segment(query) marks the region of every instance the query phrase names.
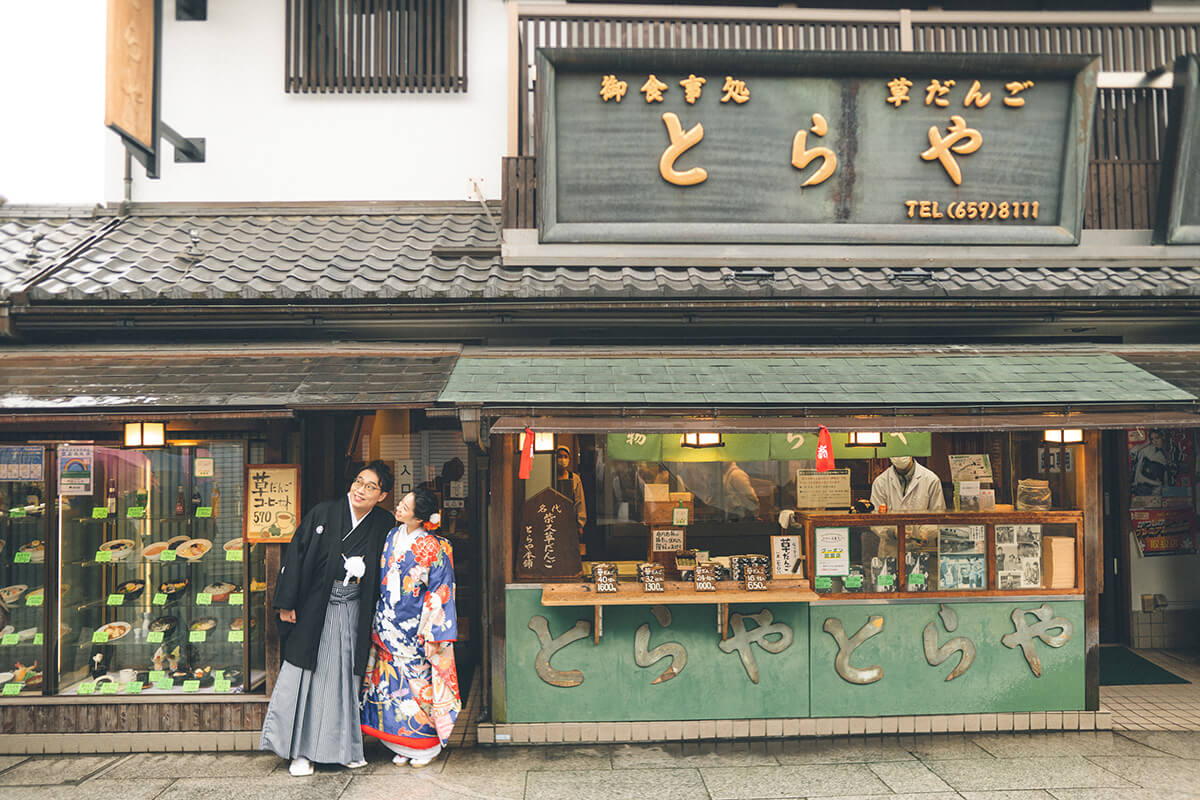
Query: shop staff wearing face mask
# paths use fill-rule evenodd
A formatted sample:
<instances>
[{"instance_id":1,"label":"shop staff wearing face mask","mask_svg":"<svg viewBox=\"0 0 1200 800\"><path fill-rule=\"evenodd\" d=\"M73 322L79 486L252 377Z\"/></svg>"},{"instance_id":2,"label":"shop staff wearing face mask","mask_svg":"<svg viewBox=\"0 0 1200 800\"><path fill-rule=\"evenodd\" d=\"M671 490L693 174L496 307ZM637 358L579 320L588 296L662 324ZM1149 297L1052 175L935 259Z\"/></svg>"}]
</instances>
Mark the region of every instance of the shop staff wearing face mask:
<instances>
[{"instance_id":1,"label":"shop staff wearing face mask","mask_svg":"<svg viewBox=\"0 0 1200 800\"><path fill-rule=\"evenodd\" d=\"M886 504L888 513L911 512L940 512L946 509L941 483L936 473L915 462L911 456L891 457L891 466L877 477L872 484L871 501L877 509Z\"/></svg>"}]
</instances>

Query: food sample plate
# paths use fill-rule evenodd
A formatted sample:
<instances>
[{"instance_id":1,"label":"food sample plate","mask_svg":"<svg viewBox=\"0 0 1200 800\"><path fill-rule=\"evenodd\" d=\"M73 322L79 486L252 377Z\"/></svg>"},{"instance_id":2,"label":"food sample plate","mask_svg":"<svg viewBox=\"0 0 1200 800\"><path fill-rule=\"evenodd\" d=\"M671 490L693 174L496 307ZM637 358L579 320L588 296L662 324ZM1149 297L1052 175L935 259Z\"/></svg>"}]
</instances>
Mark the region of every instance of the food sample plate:
<instances>
[{"instance_id":1,"label":"food sample plate","mask_svg":"<svg viewBox=\"0 0 1200 800\"><path fill-rule=\"evenodd\" d=\"M175 631L178 626L178 621L177 617L171 616L161 616L151 622L149 628L149 632L161 632L167 635Z\"/></svg>"},{"instance_id":2,"label":"food sample plate","mask_svg":"<svg viewBox=\"0 0 1200 800\"><path fill-rule=\"evenodd\" d=\"M213 602L224 602L228 600L230 594L238 589L237 585L229 582L216 582L208 584L204 587L203 592L210 594Z\"/></svg>"},{"instance_id":3,"label":"food sample plate","mask_svg":"<svg viewBox=\"0 0 1200 800\"><path fill-rule=\"evenodd\" d=\"M98 550L110 552L112 561L120 561L126 559L133 553L134 543L131 539L117 539L103 543Z\"/></svg>"},{"instance_id":4,"label":"food sample plate","mask_svg":"<svg viewBox=\"0 0 1200 800\"><path fill-rule=\"evenodd\" d=\"M26 591L29 587L25 584L16 584L0 589L0 599L10 606L16 602Z\"/></svg>"},{"instance_id":5,"label":"food sample plate","mask_svg":"<svg viewBox=\"0 0 1200 800\"><path fill-rule=\"evenodd\" d=\"M230 551L241 550L243 547L243 539L240 537L226 542L223 545L223 550Z\"/></svg>"},{"instance_id":6,"label":"food sample plate","mask_svg":"<svg viewBox=\"0 0 1200 800\"><path fill-rule=\"evenodd\" d=\"M161 553L168 549L168 542L155 542L145 547L143 551L144 560L153 561L159 560Z\"/></svg>"},{"instance_id":7,"label":"food sample plate","mask_svg":"<svg viewBox=\"0 0 1200 800\"><path fill-rule=\"evenodd\" d=\"M177 597L185 591L189 583L187 578L182 579L162 582L159 587L159 591L167 595L169 599L173 599Z\"/></svg>"},{"instance_id":8,"label":"food sample plate","mask_svg":"<svg viewBox=\"0 0 1200 800\"><path fill-rule=\"evenodd\" d=\"M179 557L189 560L196 560L202 557L212 548L213 544L211 540L207 539L198 538L188 540L178 546L176 550Z\"/></svg>"},{"instance_id":9,"label":"food sample plate","mask_svg":"<svg viewBox=\"0 0 1200 800\"><path fill-rule=\"evenodd\" d=\"M145 586L145 581L141 580L131 580L120 583L116 589L116 593L124 595L128 598L135 598L141 594Z\"/></svg>"},{"instance_id":10,"label":"food sample plate","mask_svg":"<svg viewBox=\"0 0 1200 800\"><path fill-rule=\"evenodd\" d=\"M30 554L30 563L44 563L45 556L44 543L39 540L34 540L18 548L18 552Z\"/></svg>"},{"instance_id":11,"label":"food sample plate","mask_svg":"<svg viewBox=\"0 0 1200 800\"><path fill-rule=\"evenodd\" d=\"M194 631L208 631L214 629L217 624L217 620L212 617L203 617L195 620L190 625L189 630Z\"/></svg>"},{"instance_id":12,"label":"food sample plate","mask_svg":"<svg viewBox=\"0 0 1200 800\"><path fill-rule=\"evenodd\" d=\"M97 631L107 633L109 642L117 640L125 636L131 629L130 623L121 621L115 621L100 627Z\"/></svg>"}]
</instances>

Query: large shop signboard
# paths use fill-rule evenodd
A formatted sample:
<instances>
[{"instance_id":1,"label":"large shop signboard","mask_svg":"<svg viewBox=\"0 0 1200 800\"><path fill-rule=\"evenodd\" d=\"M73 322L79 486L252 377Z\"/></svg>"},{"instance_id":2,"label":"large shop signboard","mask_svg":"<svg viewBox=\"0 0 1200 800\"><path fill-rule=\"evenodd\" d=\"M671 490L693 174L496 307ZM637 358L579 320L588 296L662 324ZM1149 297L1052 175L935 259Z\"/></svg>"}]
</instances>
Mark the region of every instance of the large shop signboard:
<instances>
[{"instance_id":1,"label":"large shop signboard","mask_svg":"<svg viewBox=\"0 0 1200 800\"><path fill-rule=\"evenodd\" d=\"M542 242L1076 244L1079 240L1098 60L1087 57L689 50L543 49L537 54L540 100L538 177L539 233Z\"/></svg>"}]
</instances>

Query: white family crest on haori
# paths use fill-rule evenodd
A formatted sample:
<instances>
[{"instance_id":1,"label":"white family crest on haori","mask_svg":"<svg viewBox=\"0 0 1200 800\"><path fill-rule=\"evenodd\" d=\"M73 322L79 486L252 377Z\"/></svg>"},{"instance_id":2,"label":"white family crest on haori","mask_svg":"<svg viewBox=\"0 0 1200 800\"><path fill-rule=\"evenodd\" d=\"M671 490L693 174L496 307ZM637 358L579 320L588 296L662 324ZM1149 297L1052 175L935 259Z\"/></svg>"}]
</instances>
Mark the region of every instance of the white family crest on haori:
<instances>
[{"instance_id":1,"label":"white family crest on haori","mask_svg":"<svg viewBox=\"0 0 1200 800\"><path fill-rule=\"evenodd\" d=\"M365 562L362 556L356 555L348 558L343 554L342 556L346 572L346 576L343 581L343 586L347 585L352 577L361 579L365 574Z\"/></svg>"}]
</instances>

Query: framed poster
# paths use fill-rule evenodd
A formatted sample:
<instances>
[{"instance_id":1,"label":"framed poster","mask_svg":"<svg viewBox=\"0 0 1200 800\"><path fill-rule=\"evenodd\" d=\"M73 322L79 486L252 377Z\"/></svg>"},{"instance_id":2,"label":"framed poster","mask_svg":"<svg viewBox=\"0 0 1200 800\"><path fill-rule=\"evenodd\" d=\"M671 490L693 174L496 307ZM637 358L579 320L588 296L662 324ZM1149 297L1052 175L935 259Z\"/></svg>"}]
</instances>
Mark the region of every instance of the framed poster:
<instances>
[{"instance_id":1,"label":"framed poster","mask_svg":"<svg viewBox=\"0 0 1200 800\"><path fill-rule=\"evenodd\" d=\"M816 573L817 577L830 576L847 576L850 570L849 555L849 527L821 527L814 531L816 562Z\"/></svg>"},{"instance_id":2,"label":"framed poster","mask_svg":"<svg viewBox=\"0 0 1200 800\"><path fill-rule=\"evenodd\" d=\"M299 523L300 493L299 475L300 467L296 464L260 464L246 466L246 494L244 528L246 541L285 543L290 541Z\"/></svg>"}]
</instances>

